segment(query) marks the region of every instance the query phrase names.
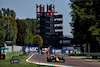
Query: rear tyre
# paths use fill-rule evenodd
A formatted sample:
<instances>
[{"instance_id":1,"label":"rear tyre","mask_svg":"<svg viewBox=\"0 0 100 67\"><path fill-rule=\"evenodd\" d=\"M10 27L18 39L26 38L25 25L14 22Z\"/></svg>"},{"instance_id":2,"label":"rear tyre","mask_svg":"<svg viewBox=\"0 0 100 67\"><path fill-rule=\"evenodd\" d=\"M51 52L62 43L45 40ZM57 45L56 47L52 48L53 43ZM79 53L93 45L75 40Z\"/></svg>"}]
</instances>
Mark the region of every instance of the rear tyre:
<instances>
[{"instance_id":1,"label":"rear tyre","mask_svg":"<svg viewBox=\"0 0 100 67\"><path fill-rule=\"evenodd\" d=\"M47 57L47 62L52 62L51 58Z\"/></svg>"},{"instance_id":2,"label":"rear tyre","mask_svg":"<svg viewBox=\"0 0 100 67\"><path fill-rule=\"evenodd\" d=\"M65 59L63 59L62 61L64 64L65 60Z\"/></svg>"},{"instance_id":3,"label":"rear tyre","mask_svg":"<svg viewBox=\"0 0 100 67\"><path fill-rule=\"evenodd\" d=\"M47 62L49 62L48 57L47 58Z\"/></svg>"}]
</instances>

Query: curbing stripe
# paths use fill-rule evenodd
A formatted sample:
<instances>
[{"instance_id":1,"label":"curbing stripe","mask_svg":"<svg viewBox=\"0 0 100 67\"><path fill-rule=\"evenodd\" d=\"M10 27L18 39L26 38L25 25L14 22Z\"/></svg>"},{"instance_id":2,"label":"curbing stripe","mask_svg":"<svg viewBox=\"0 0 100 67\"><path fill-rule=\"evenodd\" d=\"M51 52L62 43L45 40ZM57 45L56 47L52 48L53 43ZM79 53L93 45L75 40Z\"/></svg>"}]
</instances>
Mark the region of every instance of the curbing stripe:
<instances>
[{"instance_id":1,"label":"curbing stripe","mask_svg":"<svg viewBox=\"0 0 100 67\"><path fill-rule=\"evenodd\" d=\"M33 54L27 59L26 60L28 63L29 61L28 60L35 54Z\"/></svg>"},{"instance_id":2,"label":"curbing stripe","mask_svg":"<svg viewBox=\"0 0 100 67\"><path fill-rule=\"evenodd\" d=\"M46 63L34 62L29 61L29 59L35 54L32 54L27 60L26 58L26 62L33 63L41 65L51 66L60 67L72 67L74 66L70 66L60 65L52 64Z\"/></svg>"}]
</instances>

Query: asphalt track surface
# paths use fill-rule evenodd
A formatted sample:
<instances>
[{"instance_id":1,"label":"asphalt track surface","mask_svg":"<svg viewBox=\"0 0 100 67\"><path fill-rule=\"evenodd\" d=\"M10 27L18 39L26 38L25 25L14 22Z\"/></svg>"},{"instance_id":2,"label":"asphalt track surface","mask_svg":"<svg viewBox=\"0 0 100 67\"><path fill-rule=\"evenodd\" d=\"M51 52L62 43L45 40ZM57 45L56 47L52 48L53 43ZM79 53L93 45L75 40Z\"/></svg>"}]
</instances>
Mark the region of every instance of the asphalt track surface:
<instances>
[{"instance_id":1,"label":"asphalt track surface","mask_svg":"<svg viewBox=\"0 0 100 67\"><path fill-rule=\"evenodd\" d=\"M84 59L80 59L72 57L67 56L63 57L65 58L65 62L64 63L54 62L47 62L47 55L34 54L29 60L29 61L33 62L46 63L60 65L68 66L79 67L100 67L100 62L97 62Z\"/></svg>"}]
</instances>

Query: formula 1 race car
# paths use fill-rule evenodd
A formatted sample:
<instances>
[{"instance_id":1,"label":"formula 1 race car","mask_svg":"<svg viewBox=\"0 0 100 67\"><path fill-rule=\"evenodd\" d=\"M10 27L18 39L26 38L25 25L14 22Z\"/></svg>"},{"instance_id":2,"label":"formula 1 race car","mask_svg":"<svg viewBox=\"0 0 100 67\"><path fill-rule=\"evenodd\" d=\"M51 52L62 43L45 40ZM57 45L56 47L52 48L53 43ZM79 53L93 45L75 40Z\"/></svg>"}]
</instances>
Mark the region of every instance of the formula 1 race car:
<instances>
[{"instance_id":1,"label":"formula 1 race car","mask_svg":"<svg viewBox=\"0 0 100 67\"><path fill-rule=\"evenodd\" d=\"M47 57L47 62L65 62L65 59L63 57L55 56L49 56L51 57Z\"/></svg>"}]
</instances>

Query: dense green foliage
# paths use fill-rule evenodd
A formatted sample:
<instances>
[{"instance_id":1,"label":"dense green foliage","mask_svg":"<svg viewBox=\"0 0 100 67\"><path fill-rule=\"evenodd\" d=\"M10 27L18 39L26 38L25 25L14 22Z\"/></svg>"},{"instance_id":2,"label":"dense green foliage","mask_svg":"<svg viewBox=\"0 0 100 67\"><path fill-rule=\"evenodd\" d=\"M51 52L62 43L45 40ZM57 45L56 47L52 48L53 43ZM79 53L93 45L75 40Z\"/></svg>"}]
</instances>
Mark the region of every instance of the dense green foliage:
<instances>
[{"instance_id":1,"label":"dense green foliage","mask_svg":"<svg viewBox=\"0 0 100 67\"><path fill-rule=\"evenodd\" d=\"M100 1L98 0L70 0L71 2L71 6L72 10L71 14L72 18L72 22L70 24L72 28L72 33L74 36L76 40L77 41L82 44L83 43L90 43L94 41L95 40L94 36L95 38L96 36L96 41L100 41L100 20L98 19L100 16L99 17L100 13L99 14L100 8L99 10L100 6L99 8Z\"/></svg>"},{"instance_id":2,"label":"dense green foliage","mask_svg":"<svg viewBox=\"0 0 100 67\"><path fill-rule=\"evenodd\" d=\"M13 18L9 16L5 17L4 16L1 20L0 18L0 35L1 33L0 38L0 44L4 43L3 42L3 33L4 35L4 41L12 41L13 44L16 44L17 34L17 25L14 19L15 18ZM9 20L9 24L8 22ZM8 27L9 25L9 29ZM8 18L8 19L7 20L7 18Z\"/></svg>"},{"instance_id":3,"label":"dense green foliage","mask_svg":"<svg viewBox=\"0 0 100 67\"><path fill-rule=\"evenodd\" d=\"M92 52L96 52L98 51L99 53L100 49L100 42L99 44L100 38L100 18L99 20L100 16L100 6L99 8L100 4L100 1L98 0L69 0L71 1L71 5L70 5L72 9L71 14L72 18L72 22L70 24L72 28L72 34L73 34L75 39L77 42L77 43L81 44L81 51L83 52L84 50L82 46L82 44L90 44L90 51Z\"/></svg>"},{"instance_id":4,"label":"dense green foliage","mask_svg":"<svg viewBox=\"0 0 100 67\"><path fill-rule=\"evenodd\" d=\"M3 19L0 19L0 46L3 45L3 34L4 32L4 39L6 36L7 30L5 30L3 31L3 26L6 25L7 25L7 21Z\"/></svg>"},{"instance_id":5,"label":"dense green foliage","mask_svg":"<svg viewBox=\"0 0 100 67\"><path fill-rule=\"evenodd\" d=\"M15 44L23 46L27 46L25 45L29 46L33 46L33 37L36 33L37 25L36 19L29 19L31 18L24 19L22 20L18 19L15 21L14 17L15 19L16 15L14 11L9 9L10 8L4 9L6 8L2 8L0 11L0 46L2 44L3 46L3 38L4 36L4 41L12 41L13 46Z\"/></svg>"},{"instance_id":6,"label":"dense green foliage","mask_svg":"<svg viewBox=\"0 0 100 67\"><path fill-rule=\"evenodd\" d=\"M91 30L91 34L94 36L95 36L96 41L100 41L100 0L93 0L94 6L95 17L95 21L96 21L94 25L92 25L89 29L90 32Z\"/></svg>"},{"instance_id":7,"label":"dense green foliage","mask_svg":"<svg viewBox=\"0 0 100 67\"><path fill-rule=\"evenodd\" d=\"M17 45L28 46L33 46L33 35L37 34L36 33L36 19L32 19L26 18L28 19L20 20L18 19L16 20L18 29L17 40Z\"/></svg>"},{"instance_id":8,"label":"dense green foliage","mask_svg":"<svg viewBox=\"0 0 100 67\"><path fill-rule=\"evenodd\" d=\"M1 19L5 19L7 22L7 26L4 27L7 29L6 38L5 40L8 41L12 41L13 46L15 43L16 45L17 33L18 33L17 24L14 18L9 16L6 16Z\"/></svg>"},{"instance_id":9,"label":"dense green foliage","mask_svg":"<svg viewBox=\"0 0 100 67\"><path fill-rule=\"evenodd\" d=\"M4 43L3 42L3 37L4 39L4 41L12 41L12 44L16 44L17 35L18 29L17 28L17 24L14 18L15 18L16 15L14 11L13 10L9 10L9 8L5 9L6 8L2 8L0 11L0 28L1 26L0 31L0 35L1 33L0 38L0 44Z\"/></svg>"},{"instance_id":10,"label":"dense green foliage","mask_svg":"<svg viewBox=\"0 0 100 67\"><path fill-rule=\"evenodd\" d=\"M10 16L14 18L16 17L16 12L15 14L14 10L10 10L9 8L5 9L6 8L2 8L0 11L0 18L4 17L5 16Z\"/></svg>"},{"instance_id":11,"label":"dense green foliage","mask_svg":"<svg viewBox=\"0 0 100 67\"><path fill-rule=\"evenodd\" d=\"M36 19L31 19L27 18L26 20L25 18L26 23L27 21L30 27L30 31L32 32L32 35L35 35L37 30L37 24Z\"/></svg>"},{"instance_id":12,"label":"dense green foliage","mask_svg":"<svg viewBox=\"0 0 100 67\"><path fill-rule=\"evenodd\" d=\"M41 36L40 35L36 35L34 36L33 37L33 45L36 46L42 47L43 45L43 40Z\"/></svg>"},{"instance_id":13,"label":"dense green foliage","mask_svg":"<svg viewBox=\"0 0 100 67\"><path fill-rule=\"evenodd\" d=\"M16 20L18 29L17 40L17 44L20 45L24 46L26 45L29 46L27 45L32 45L33 43L33 36L30 30L30 26L29 25L26 21L22 20Z\"/></svg>"}]
</instances>

